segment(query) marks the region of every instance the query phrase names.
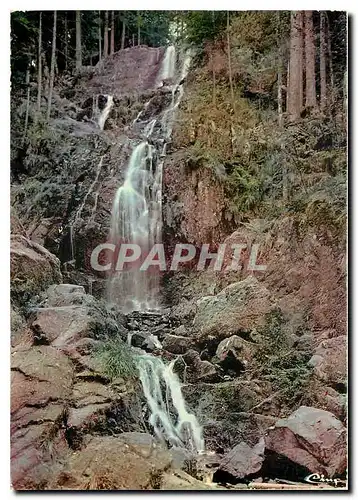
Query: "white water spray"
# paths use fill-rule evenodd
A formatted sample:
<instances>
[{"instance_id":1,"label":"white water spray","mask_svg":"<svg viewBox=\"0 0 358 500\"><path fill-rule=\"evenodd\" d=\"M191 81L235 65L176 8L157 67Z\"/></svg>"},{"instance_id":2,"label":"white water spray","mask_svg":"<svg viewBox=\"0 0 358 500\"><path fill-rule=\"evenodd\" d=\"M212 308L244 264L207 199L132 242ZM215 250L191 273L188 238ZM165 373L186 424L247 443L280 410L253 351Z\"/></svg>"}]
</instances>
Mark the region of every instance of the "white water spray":
<instances>
[{"instance_id":1,"label":"white water spray","mask_svg":"<svg viewBox=\"0 0 358 500\"><path fill-rule=\"evenodd\" d=\"M174 79L175 73L176 51L174 46L168 46L166 50L160 74L157 83L159 85L165 80L169 80Z\"/></svg>"},{"instance_id":2,"label":"white water spray","mask_svg":"<svg viewBox=\"0 0 358 500\"><path fill-rule=\"evenodd\" d=\"M101 112L99 109L99 97L98 95L94 98L93 105L93 118L97 121L98 127L102 130L104 130L104 128L106 121L113 106L113 96L109 95L106 95L107 101L105 106Z\"/></svg>"},{"instance_id":3,"label":"white water spray","mask_svg":"<svg viewBox=\"0 0 358 500\"><path fill-rule=\"evenodd\" d=\"M160 283L158 267L152 266L146 271L140 271L140 267L153 245L162 241L162 189L163 159L166 149L166 141L170 138L175 114L184 92L182 85L172 85L172 98L168 108L156 116L152 116L142 129L141 135L146 139L137 145L131 155L125 177L124 184L118 189L113 203L112 214L110 241L117 246L123 243L140 245L142 258L137 260L133 266L125 268L119 272L113 272L109 279L108 286L108 297L110 302L119 304L123 311L155 309L159 307L159 287ZM161 78L175 78L175 48L172 46L167 48L161 72ZM190 61L186 56L180 77L188 72ZM141 126L140 112L132 125ZM156 139L151 140L155 130ZM148 109L148 101L143 109Z\"/></svg>"},{"instance_id":4,"label":"white water spray","mask_svg":"<svg viewBox=\"0 0 358 500\"><path fill-rule=\"evenodd\" d=\"M140 271L139 268L147 254L154 244L161 242L162 215L161 204L162 170L161 164L156 161L156 154L155 147L144 141L137 145L131 156L124 184L118 189L113 204L110 240L115 244L128 243L137 244L141 249L143 258L137 261L135 267L127 268L112 276L109 282L109 298L111 302L115 302L121 305L124 311L149 309L158 307L159 281L158 271L148 272Z\"/></svg>"},{"instance_id":5,"label":"white water spray","mask_svg":"<svg viewBox=\"0 0 358 500\"><path fill-rule=\"evenodd\" d=\"M204 442L202 434L202 429L194 414L188 412L185 403L182 393L178 376L173 372L174 361L167 365L159 358L148 355L139 356L138 366L141 381L150 412L150 417L149 421L153 428L156 435L161 439L167 441L172 445L190 448L194 451L200 453L204 451ZM166 395L165 400L162 394Z\"/></svg>"},{"instance_id":6,"label":"white water spray","mask_svg":"<svg viewBox=\"0 0 358 500\"><path fill-rule=\"evenodd\" d=\"M150 119L141 130L141 135L145 140L136 145L130 158L123 185L118 189L113 203L110 239L115 245L122 243L134 243L140 246L143 254L134 267L113 273L108 282L109 301L120 305L125 312L136 310L145 310L157 308L159 304L159 272L140 271L139 268L148 252L155 243L160 243L162 238L162 186L163 164L166 151L166 141L170 138L175 114L183 95L183 85L172 85L172 99L167 109ZM194 415L187 410L178 377L174 372L174 361L166 366L160 358L142 354L138 359L138 368L150 415L149 421L158 437L174 446L185 447L199 453L204 452L204 444L202 428ZM160 77L161 81L169 79L175 80L175 47L168 47L165 56ZM191 56L187 56L184 61L179 82L187 75ZM148 339L157 349L161 349L162 345L157 338L151 334ZM137 116L132 125L141 126L142 111ZM131 345L133 333L129 332L126 342ZM149 101L145 105L144 110L148 109Z\"/></svg>"}]
</instances>

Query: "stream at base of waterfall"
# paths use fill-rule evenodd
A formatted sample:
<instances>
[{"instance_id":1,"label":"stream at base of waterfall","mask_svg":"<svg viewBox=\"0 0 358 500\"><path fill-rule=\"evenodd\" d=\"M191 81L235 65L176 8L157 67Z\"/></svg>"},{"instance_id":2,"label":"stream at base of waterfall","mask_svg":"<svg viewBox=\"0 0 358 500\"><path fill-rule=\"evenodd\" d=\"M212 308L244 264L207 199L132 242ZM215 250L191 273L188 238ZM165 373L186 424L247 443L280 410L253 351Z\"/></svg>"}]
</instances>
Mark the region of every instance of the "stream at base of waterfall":
<instances>
[{"instance_id":1,"label":"stream at base of waterfall","mask_svg":"<svg viewBox=\"0 0 358 500\"><path fill-rule=\"evenodd\" d=\"M139 131L139 135L142 139L134 148L130 157L123 185L118 188L113 202L110 237L110 241L118 246L122 243L134 243L140 246L143 260L154 244L162 242L162 186L163 166L167 143L170 139L175 114L184 93L183 82L189 71L191 56L188 52L183 59L181 72L176 71L176 51L174 46L169 46L166 50L160 72L157 79L157 87L162 87L164 82L172 82L170 102L165 109L145 122L140 120L148 106L149 101L133 122L132 128ZM146 354L137 357L139 374L150 415L149 421L157 437L172 446L184 447L192 452L203 453L204 449L203 431L195 415L187 411L178 376L174 372L174 361L166 365L161 358ZM158 272L152 271L142 272L137 265L135 268L113 273L108 278L108 301L117 304L124 312L139 311L146 311L159 308L160 278Z\"/></svg>"}]
</instances>

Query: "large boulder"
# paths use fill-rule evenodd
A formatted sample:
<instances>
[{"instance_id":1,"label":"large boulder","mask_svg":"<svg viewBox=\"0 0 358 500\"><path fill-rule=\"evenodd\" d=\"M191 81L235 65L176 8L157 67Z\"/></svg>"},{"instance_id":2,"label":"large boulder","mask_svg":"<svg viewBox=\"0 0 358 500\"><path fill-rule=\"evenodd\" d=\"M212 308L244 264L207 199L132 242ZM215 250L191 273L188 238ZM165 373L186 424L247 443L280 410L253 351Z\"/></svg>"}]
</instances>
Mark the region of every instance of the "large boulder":
<instances>
[{"instance_id":1,"label":"large boulder","mask_svg":"<svg viewBox=\"0 0 358 500\"><path fill-rule=\"evenodd\" d=\"M59 462L69 451L64 432L65 409L71 396L74 370L72 363L67 356L53 347L45 346L23 348L13 352L11 358L11 471L12 483L15 489L37 489L46 482L56 469L55 462Z\"/></svg>"},{"instance_id":2,"label":"large boulder","mask_svg":"<svg viewBox=\"0 0 358 500\"><path fill-rule=\"evenodd\" d=\"M212 339L221 340L243 331L246 332L263 325L265 320L265 315L272 310L274 306L274 302L268 290L252 276L243 280L229 285L216 295L204 297L197 302L197 310L193 324L198 333L198 338L201 343Z\"/></svg>"},{"instance_id":3,"label":"large boulder","mask_svg":"<svg viewBox=\"0 0 358 500\"><path fill-rule=\"evenodd\" d=\"M246 442L242 441L226 454L223 458L214 476L221 476L223 473L228 474L235 480L240 480L257 474L261 469L264 459L265 442L262 437L255 446L249 446Z\"/></svg>"},{"instance_id":4,"label":"large boulder","mask_svg":"<svg viewBox=\"0 0 358 500\"><path fill-rule=\"evenodd\" d=\"M11 277L11 286L12 296L15 301L22 303L43 290L53 283L62 283L62 278L59 259L43 247L21 235L11 235L10 261Z\"/></svg>"},{"instance_id":5,"label":"large boulder","mask_svg":"<svg viewBox=\"0 0 358 500\"><path fill-rule=\"evenodd\" d=\"M103 338L114 335L119 335L126 340L127 333L123 324L125 319L116 311L110 310L104 302L96 300L92 295L87 295L83 287L70 284L52 285L42 296L40 307L33 308L32 316L29 321L35 340L39 343L43 343L63 348L72 348L84 339L95 338Z\"/></svg>"},{"instance_id":6,"label":"large boulder","mask_svg":"<svg viewBox=\"0 0 358 500\"><path fill-rule=\"evenodd\" d=\"M331 413L317 408L302 406L287 418L278 420L274 426L270 428L265 437L266 449L278 455L284 456L292 462L301 466L312 473L320 473L329 477L344 474L347 466L347 453L346 430L342 423Z\"/></svg>"},{"instance_id":7,"label":"large boulder","mask_svg":"<svg viewBox=\"0 0 358 500\"><path fill-rule=\"evenodd\" d=\"M91 321L86 307L80 306L65 306L61 307L52 307L36 310L36 318L31 324L34 334L35 339L39 342L49 344L56 346L63 346L67 344L72 344L85 337L89 336Z\"/></svg>"},{"instance_id":8,"label":"large boulder","mask_svg":"<svg viewBox=\"0 0 358 500\"><path fill-rule=\"evenodd\" d=\"M345 388L347 383L347 336L340 336L333 338L323 340L315 350L314 354L309 363L314 368L314 372L317 377L324 382L334 387Z\"/></svg>"},{"instance_id":9,"label":"large boulder","mask_svg":"<svg viewBox=\"0 0 358 500\"><path fill-rule=\"evenodd\" d=\"M190 344L190 340L186 337L169 334L167 334L164 338L163 342L162 343L163 349L171 353L176 354L184 354L188 349Z\"/></svg>"},{"instance_id":10,"label":"large boulder","mask_svg":"<svg viewBox=\"0 0 358 500\"><path fill-rule=\"evenodd\" d=\"M89 437L86 446L72 455L65 467L53 480L50 485L50 489L69 490L148 490L159 489L161 476L163 472L169 469L171 462L171 457L169 452L156 443L153 437L147 434L135 433L124 433L117 437L109 436Z\"/></svg>"}]
</instances>

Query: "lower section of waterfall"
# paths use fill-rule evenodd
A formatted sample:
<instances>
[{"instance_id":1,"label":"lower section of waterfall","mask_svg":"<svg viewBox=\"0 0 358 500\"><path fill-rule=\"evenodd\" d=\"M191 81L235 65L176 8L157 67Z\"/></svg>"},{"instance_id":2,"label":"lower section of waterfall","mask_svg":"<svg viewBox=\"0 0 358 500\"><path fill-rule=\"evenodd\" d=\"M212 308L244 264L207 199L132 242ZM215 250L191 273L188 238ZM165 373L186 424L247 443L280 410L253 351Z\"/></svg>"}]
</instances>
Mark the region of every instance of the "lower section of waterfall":
<instances>
[{"instance_id":1,"label":"lower section of waterfall","mask_svg":"<svg viewBox=\"0 0 358 500\"><path fill-rule=\"evenodd\" d=\"M147 402L150 415L149 421L159 439L167 441L170 445L182 447L198 453L204 452L204 442L202 429L194 414L188 412L186 408L185 401L182 394L180 382L178 376L173 372L174 364L174 360L167 365L159 358L149 355L142 355L138 357L138 367L144 394Z\"/></svg>"}]
</instances>

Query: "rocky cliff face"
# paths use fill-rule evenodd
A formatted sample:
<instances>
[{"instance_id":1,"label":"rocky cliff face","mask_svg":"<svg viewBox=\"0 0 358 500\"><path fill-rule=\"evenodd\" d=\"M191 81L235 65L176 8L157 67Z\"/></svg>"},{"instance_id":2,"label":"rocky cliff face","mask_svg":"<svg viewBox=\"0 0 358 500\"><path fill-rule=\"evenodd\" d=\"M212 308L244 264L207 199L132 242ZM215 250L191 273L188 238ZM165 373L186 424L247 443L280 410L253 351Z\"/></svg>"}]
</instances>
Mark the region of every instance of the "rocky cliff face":
<instances>
[{"instance_id":1,"label":"rocky cliff face","mask_svg":"<svg viewBox=\"0 0 358 500\"><path fill-rule=\"evenodd\" d=\"M129 128L141 111L147 119L171 98L170 88L154 89L164 50L138 47L121 51L75 80L65 79L55 91L57 116L46 131L37 131L21 157L15 132L13 136L13 165L22 166L13 177L12 192L12 408L12 480L16 489L52 488L57 489L204 489L205 470L215 482L234 484L279 477L293 482L315 472L343 478L346 470L346 397L345 248L324 225L317 229L291 213L272 220L253 219L237 224L230 211L230 200L220 177L203 162L194 162L185 150L169 144L164 167L164 240L170 256L176 243L209 244L213 251L222 243L248 245L242 254L243 270L227 272L197 271L190 267L163 276L163 296L168 307L156 316L137 313L125 316L104 303L105 276L92 270L88 260L94 247L108 238L112 201L130 153L137 141L135 127ZM113 377L97 359L98 346L119 339L122 353L129 338L134 347L175 362L187 404L203 426L208 455L204 465L196 458L170 454L148 434L147 413L137 376ZM252 245L259 244L258 262L268 267L261 272L247 270ZM102 131L99 118L108 104L108 95L114 98ZM116 460L108 458L111 449ZM231 257L225 253L224 265Z\"/></svg>"}]
</instances>

